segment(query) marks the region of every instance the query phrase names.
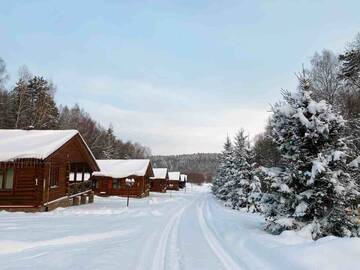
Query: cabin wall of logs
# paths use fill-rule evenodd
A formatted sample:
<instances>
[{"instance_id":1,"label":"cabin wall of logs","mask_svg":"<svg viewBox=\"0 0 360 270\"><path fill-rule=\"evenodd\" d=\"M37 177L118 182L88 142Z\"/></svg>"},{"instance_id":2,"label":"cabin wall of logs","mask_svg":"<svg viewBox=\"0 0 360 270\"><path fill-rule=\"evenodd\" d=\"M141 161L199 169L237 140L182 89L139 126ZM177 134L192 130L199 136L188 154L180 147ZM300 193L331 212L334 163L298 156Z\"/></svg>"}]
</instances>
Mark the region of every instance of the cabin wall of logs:
<instances>
[{"instance_id":1,"label":"cabin wall of logs","mask_svg":"<svg viewBox=\"0 0 360 270\"><path fill-rule=\"evenodd\" d=\"M163 168L166 172L165 176L155 177L150 160L143 175L130 175L118 178L92 175L94 171L98 173L101 169L98 165L96 160L84 141L79 134L77 134L44 159L36 158L19 158L13 161L0 162L0 210L15 211L26 211L30 212L39 211L50 211L58 207L76 206L91 203L95 201L95 195L102 196L127 196L139 198L149 196L150 192L159 192L164 193L168 190L178 190L182 187L185 187L185 182L181 183L181 179L169 179L167 169ZM127 178L131 178L134 182L130 187L126 182Z\"/></svg>"}]
</instances>

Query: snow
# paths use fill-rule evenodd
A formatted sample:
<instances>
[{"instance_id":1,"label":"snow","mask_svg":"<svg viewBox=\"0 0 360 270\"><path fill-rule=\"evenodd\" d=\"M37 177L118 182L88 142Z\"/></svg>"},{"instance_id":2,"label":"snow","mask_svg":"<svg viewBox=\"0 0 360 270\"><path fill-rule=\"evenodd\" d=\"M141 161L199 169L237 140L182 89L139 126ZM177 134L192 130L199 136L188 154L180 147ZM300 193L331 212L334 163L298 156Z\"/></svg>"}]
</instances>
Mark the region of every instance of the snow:
<instances>
[{"instance_id":1,"label":"snow","mask_svg":"<svg viewBox=\"0 0 360 270\"><path fill-rule=\"evenodd\" d=\"M175 181L180 180L180 172L169 172L169 180L171 180Z\"/></svg>"},{"instance_id":2,"label":"snow","mask_svg":"<svg viewBox=\"0 0 360 270\"><path fill-rule=\"evenodd\" d=\"M185 182L183 181L187 181L187 175L183 174L181 174L180 177L180 181Z\"/></svg>"},{"instance_id":3,"label":"snow","mask_svg":"<svg viewBox=\"0 0 360 270\"><path fill-rule=\"evenodd\" d=\"M27 158L36 159L46 159L50 155L57 150L64 144L76 135L79 134L77 130L8 130L0 129L0 161L4 162L9 161L13 161L17 159Z\"/></svg>"},{"instance_id":4,"label":"snow","mask_svg":"<svg viewBox=\"0 0 360 270\"><path fill-rule=\"evenodd\" d=\"M326 165L321 159L317 159L312 162L312 165L311 176L307 183L307 185L310 185L314 183L316 176L320 173L321 173L326 170L326 168L325 170Z\"/></svg>"},{"instance_id":5,"label":"snow","mask_svg":"<svg viewBox=\"0 0 360 270\"><path fill-rule=\"evenodd\" d=\"M332 157L333 161L338 161L343 159L344 157L345 159L346 154L342 151L337 150L332 153Z\"/></svg>"},{"instance_id":6,"label":"snow","mask_svg":"<svg viewBox=\"0 0 360 270\"><path fill-rule=\"evenodd\" d=\"M306 202L302 201L302 203L301 201L299 205L297 205L297 207L295 209L295 216L304 216L306 213L307 207L308 209L308 204Z\"/></svg>"},{"instance_id":7,"label":"snow","mask_svg":"<svg viewBox=\"0 0 360 270\"><path fill-rule=\"evenodd\" d=\"M186 193L182 191L162 194L151 193L150 197L141 199L130 199L130 207L126 208L126 198L114 197L95 197L95 203L75 207L61 208L45 213L16 213L0 212L0 269L45 269L50 267L55 270L70 269L136 269L140 270L179 269L189 270L203 269L212 270L227 269L231 270L244 269L330 269L357 269L360 262L360 238L348 238L326 237L314 242L311 237L312 225L308 225L300 231L285 231L277 236L266 233L263 229L264 220L262 216L233 210L224 207L209 193L209 186L197 186L188 184ZM292 220L284 218L283 223L291 224Z\"/></svg>"},{"instance_id":8,"label":"snow","mask_svg":"<svg viewBox=\"0 0 360 270\"><path fill-rule=\"evenodd\" d=\"M284 115L288 117L292 116L295 112L294 110L289 104L285 103L286 104L281 104L281 106L279 106L279 112Z\"/></svg>"},{"instance_id":9,"label":"snow","mask_svg":"<svg viewBox=\"0 0 360 270\"><path fill-rule=\"evenodd\" d=\"M313 100L311 100L307 108L309 112L313 114L320 113L324 112L328 107L328 104L327 106L326 101L323 100L319 102L317 102Z\"/></svg>"},{"instance_id":10,"label":"snow","mask_svg":"<svg viewBox=\"0 0 360 270\"><path fill-rule=\"evenodd\" d=\"M297 113L293 115L294 118L298 118L299 120L305 127L310 128L311 126L311 122L307 119L303 113L304 112L300 109L299 108Z\"/></svg>"},{"instance_id":11,"label":"snow","mask_svg":"<svg viewBox=\"0 0 360 270\"><path fill-rule=\"evenodd\" d=\"M349 163L349 166L356 168L360 167L359 166L360 160L360 156L358 157Z\"/></svg>"},{"instance_id":12,"label":"snow","mask_svg":"<svg viewBox=\"0 0 360 270\"><path fill-rule=\"evenodd\" d=\"M166 179L167 173L168 173L168 169L166 168L155 168L153 169L154 175L155 176L150 178L152 179Z\"/></svg>"},{"instance_id":13,"label":"snow","mask_svg":"<svg viewBox=\"0 0 360 270\"><path fill-rule=\"evenodd\" d=\"M93 175L96 176L102 176L116 178L123 178L133 176L145 176L148 168L150 164L150 159L134 159L124 160L116 159L118 160L112 159L114 160L96 160L100 168L100 172L94 172Z\"/></svg>"}]
</instances>

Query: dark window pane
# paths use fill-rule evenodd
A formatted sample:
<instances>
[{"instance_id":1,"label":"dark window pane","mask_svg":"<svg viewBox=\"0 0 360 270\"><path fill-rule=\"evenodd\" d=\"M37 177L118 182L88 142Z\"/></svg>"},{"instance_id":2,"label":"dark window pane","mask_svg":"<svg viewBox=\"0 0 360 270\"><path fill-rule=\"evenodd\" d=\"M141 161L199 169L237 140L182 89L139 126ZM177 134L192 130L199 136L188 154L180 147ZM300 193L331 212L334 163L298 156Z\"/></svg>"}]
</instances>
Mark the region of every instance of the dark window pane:
<instances>
[{"instance_id":1,"label":"dark window pane","mask_svg":"<svg viewBox=\"0 0 360 270\"><path fill-rule=\"evenodd\" d=\"M2 169L0 169L0 189L4 188L3 187L4 175L4 170Z\"/></svg>"},{"instance_id":2,"label":"dark window pane","mask_svg":"<svg viewBox=\"0 0 360 270\"><path fill-rule=\"evenodd\" d=\"M5 189L11 189L13 188L14 172L13 168L9 168L7 169L6 178L5 185Z\"/></svg>"}]
</instances>

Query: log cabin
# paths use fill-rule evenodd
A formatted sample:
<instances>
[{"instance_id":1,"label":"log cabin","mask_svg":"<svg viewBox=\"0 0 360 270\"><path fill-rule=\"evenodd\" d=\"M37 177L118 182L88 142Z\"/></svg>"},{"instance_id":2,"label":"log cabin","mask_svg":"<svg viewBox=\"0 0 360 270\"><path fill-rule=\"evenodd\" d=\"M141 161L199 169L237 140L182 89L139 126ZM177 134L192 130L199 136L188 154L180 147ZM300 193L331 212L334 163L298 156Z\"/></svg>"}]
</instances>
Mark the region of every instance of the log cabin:
<instances>
[{"instance_id":1,"label":"log cabin","mask_svg":"<svg viewBox=\"0 0 360 270\"><path fill-rule=\"evenodd\" d=\"M169 172L169 178L168 183L167 190L179 190L180 180L180 172Z\"/></svg>"},{"instance_id":2,"label":"log cabin","mask_svg":"<svg viewBox=\"0 0 360 270\"><path fill-rule=\"evenodd\" d=\"M48 211L60 206L64 207L93 201L92 183L89 179L93 171L100 170L93 155L78 131L74 130L8 130L0 129L0 209L11 211Z\"/></svg>"},{"instance_id":3,"label":"log cabin","mask_svg":"<svg viewBox=\"0 0 360 270\"><path fill-rule=\"evenodd\" d=\"M100 172L95 172L92 177L94 190L95 194L102 196L127 196L141 198L149 195L150 187L150 177L154 176L152 165L149 159L133 159L131 160L96 160L100 168ZM133 186L129 187L126 183L126 179L135 179Z\"/></svg>"},{"instance_id":4,"label":"log cabin","mask_svg":"<svg viewBox=\"0 0 360 270\"><path fill-rule=\"evenodd\" d=\"M185 188L187 181L187 175L185 174L181 174L180 177L180 181L179 186L181 189Z\"/></svg>"},{"instance_id":5,"label":"log cabin","mask_svg":"<svg viewBox=\"0 0 360 270\"><path fill-rule=\"evenodd\" d=\"M166 168L155 168L153 169L154 175L155 176L150 178L150 182L151 186L150 191L154 192L158 192L165 193L166 191L169 177L168 174L168 169Z\"/></svg>"}]
</instances>

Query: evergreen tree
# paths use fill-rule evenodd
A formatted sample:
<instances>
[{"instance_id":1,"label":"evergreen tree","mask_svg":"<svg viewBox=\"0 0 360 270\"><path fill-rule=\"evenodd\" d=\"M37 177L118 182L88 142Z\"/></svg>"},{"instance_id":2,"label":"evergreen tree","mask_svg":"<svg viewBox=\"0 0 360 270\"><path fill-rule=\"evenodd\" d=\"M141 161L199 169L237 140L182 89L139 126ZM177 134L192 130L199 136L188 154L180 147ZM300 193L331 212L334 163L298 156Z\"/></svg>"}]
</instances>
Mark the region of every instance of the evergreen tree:
<instances>
[{"instance_id":1,"label":"evergreen tree","mask_svg":"<svg viewBox=\"0 0 360 270\"><path fill-rule=\"evenodd\" d=\"M21 79L17 82L15 88L11 91L11 95L14 108L15 124L14 123L15 128L27 128L31 126L37 129L52 129L57 128L58 122L59 112L53 97L54 87L53 85L41 77L36 76L28 81Z\"/></svg>"},{"instance_id":2,"label":"evergreen tree","mask_svg":"<svg viewBox=\"0 0 360 270\"><path fill-rule=\"evenodd\" d=\"M252 177L251 170L251 166L249 162L249 144L247 136L244 135L244 130L240 130L235 137L233 150L234 168L233 179L228 185L230 191L228 197L228 203L232 208L237 209L247 207L248 198L250 190L251 179Z\"/></svg>"},{"instance_id":3,"label":"evergreen tree","mask_svg":"<svg viewBox=\"0 0 360 270\"><path fill-rule=\"evenodd\" d=\"M55 102L52 94L54 90L51 84L47 81L41 77L34 76L29 82L28 85L28 91L30 95L30 100L31 112L30 117L27 122L28 126L32 126L37 129L53 129L57 127L59 113Z\"/></svg>"},{"instance_id":4,"label":"evergreen tree","mask_svg":"<svg viewBox=\"0 0 360 270\"><path fill-rule=\"evenodd\" d=\"M102 159L109 159L116 158L116 148L114 148L116 140L113 129L112 125L110 125L106 132L106 136L103 142L103 144L101 156Z\"/></svg>"},{"instance_id":5,"label":"evergreen tree","mask_svg":"<svg viewBox=\"0 0 360 270\"><path fill-rule=\"evenodd\" d=\"M11 97L7 91L5 90L1 90L0 88L0 128L4 129L8 129L13 128L14 124L13 104L11 101Z\"/></svg>"},{"instance_id":6,"label":"evergreen tree","mask_svg":"<svg viewBox=\"0 0 360 270\"><path fill-rule=\"evenodd\" d=\"M266 212L267 222L266 228L273 233L279 233L285 229L301 228L308 224L312 224L312 233L314 240L327 235L346 236L353 236L358 235L359 229L354 216L355 212L351 212L351 199L359 195L358 188L349 174L349 168L346 163L346 158L351 155L350 150L342 137L344 126L344 119L332 110L331 106L324 101L316 102L311 98L311 85L304 75L300 80L299 90L295 93L283 92L284 102L276 104L273 108L273 116L271 120L272 136L279 147L285 165L285 170L274 177L271 187L271 197L268 201L268 208Z\"/></svg>"},{"instance_id":7,"label":"evergreen tree","mask_svg":"<svg viewBox=\"0 0 360 270\"><path fill-rule=\"evenodd\" d=\"M219 165L215 176L213 182L212 192L221 200L226 200L228 196L229 190L229 182L231 182L233 178L234 159L233 156L232 145L231 141L228 136L224 145L224 148L219 158Z\"/></svg>"},{"instance_id":8,"label":"evergreen tree","mask_svg":"<svg viewBox=\"0 0 360 270\"><path fill-rule=\"evenodd\" d=\"M28 88L28 81L22 80L24 79L19 79L19 81L17 82L15 87L11 93L13 105L14 107L14 113L15 121L14 128L18 128L25 127L29 124L30 120L29 119L29 115L31 115L31 97L30 92Z\"/></svg>"},{"instance_id":9,"label":"evergreen tree","mask_svg":"<svg viewBox=\"0 0 360 270\"><path fill-rule=\"evenodd\" d=\"M251 164L250 169L250 183L248 196L247 201L247 208L248 212L254 213L255 212L262 212L262 199L263 193L262 195L261 178L261 174L258 173L261 169L261 167L255 161L255 153L253 149L249 147L248 150L248 162Z\"/></svg>"}]
</instances>

